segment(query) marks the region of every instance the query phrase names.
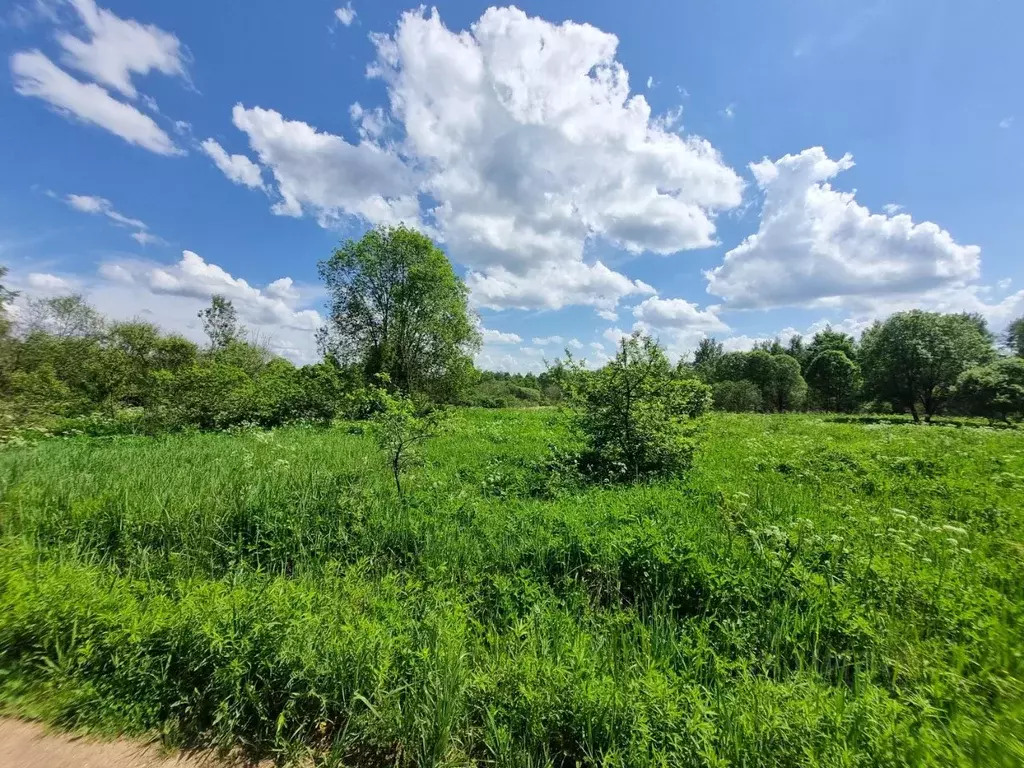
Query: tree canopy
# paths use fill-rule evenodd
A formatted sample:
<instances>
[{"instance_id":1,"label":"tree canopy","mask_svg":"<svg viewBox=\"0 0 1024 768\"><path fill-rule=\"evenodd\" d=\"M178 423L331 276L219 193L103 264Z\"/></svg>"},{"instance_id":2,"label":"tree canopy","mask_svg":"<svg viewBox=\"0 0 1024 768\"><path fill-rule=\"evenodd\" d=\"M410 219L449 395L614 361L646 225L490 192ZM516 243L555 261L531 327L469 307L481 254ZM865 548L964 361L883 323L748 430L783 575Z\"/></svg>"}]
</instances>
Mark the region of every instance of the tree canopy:
<instances>
[{"instance_id":1,"label":"tree canopy","mask_svg":"<svg viewBox=\"0 0 1024 768\"><path fill-rule=\"evenodd\" d=\"M1006 330L1005 337L1005 343L1017 357L1024 357L1024 316L1013 321Z\"/></svg>"},{"instance_id":2,"label":"tree canopy","mask_svg":"<svg viewBox=\"0 0 1024 768\"><path fill-rule=\"evenodd\" d=\"M472 367L472 354L480 345L480 335L469 311L467 286L455 273L446 255L425 235L405 227L382 226L367 232L360 240L346 240L329 259L319 263L319 271L330 295L329 323L321 335L322 350L343 364L359 364L367 381L373 381L376 374L385 373L393 386L408 393L440 394L457 390Z\"/></svg>"},{"instance_id":3,"label":"tree canopy","mask_svg":"<svg viewBox=\"0 0 1024 768\"><path fill-rule=\"evenodd\" d=\"M232 302L222 295L214 294L211 300L211 305L198 313L204 331L210 340L211 348L218 350L228 347L231 343L241 341L243 337L243 331L238 319L237 311Z\"/></svg>"},{"instance_id":4,"label":"tree canopy","mask_svg":"<svg viewBox=\"0 0 1024 768\"><path fill-rule=\"evenodd\" d=\"M961 374L957 382L956 393L961 406L968 414L987 418L993 421L999 420L1008 421L1024 417L1024 360L1019 357L1010 357L997 360L987 365L970 369Z\"/></svg>"},{"instance_id":5,"label":"tree canopy","mask_svg":"<svg viewBox=\"0 0 1024 768\"><path fill-rule=\"evenodd\" d=\"M991 361L995 355L991 337L981 317L968 314L944 314L912 310L895 314L884 321L877 322L863 334L860 346L860 357L867 390L875 398L891 403L894 408L909 411L916 422L919 418L919 412L923 411L926 422L948 402L959 376L966 370Z\"/></svg>"},{"instance_id":6,"label":"tree canopy","mask_svg":"<svg viewBox=\"0 0 1024 768\"><path fill-rule=\"evenodd\" d=\"M850 410L854 407L861 382L859 367L842 350L833 348L824 351L816 355L807 367L806 378L815 404L827 411L839 412Z\"/></svg>"}]
</instances>

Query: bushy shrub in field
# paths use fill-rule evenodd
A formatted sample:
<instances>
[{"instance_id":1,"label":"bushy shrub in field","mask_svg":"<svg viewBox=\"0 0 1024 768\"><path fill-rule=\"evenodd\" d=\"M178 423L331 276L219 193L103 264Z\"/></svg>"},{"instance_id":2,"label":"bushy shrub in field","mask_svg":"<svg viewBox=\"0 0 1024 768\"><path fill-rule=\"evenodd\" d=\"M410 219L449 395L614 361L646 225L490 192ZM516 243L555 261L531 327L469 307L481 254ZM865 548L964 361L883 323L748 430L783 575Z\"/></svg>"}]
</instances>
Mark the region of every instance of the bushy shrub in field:
<instances>
[{"instance_id":1,"label":"bushy shrub in field","mask_svg":"<svg viewBox=\"0 0 1024 768\"><path fill-rule=\"evenodd\" d=\"M956 390L956 399L960 407L970 415L985 417L993 421L998 420L1007 421L1024 417L1024 359L1017 357L999 359L985 366L973 368L961 374L957 381Z\"/></svg>"},{"instance_id":2,"label":"bushy shrub in field","mask_svg":"<svg viewBox=\"0 0 1024 768\"><path fill-rule=\"evenodd\" d=\"M562 364L566 373L571 423L583 442L581 465L588 473L606 479L633 481L649 476L674 474L689 468L696 448L694 435L684 422L705 412L711 403L711 388L699 381L677 379L664 352L653 338L638 333L622 340L614 359L597 371L588 371L570 357Z\"/></svg>"}]
</instances>

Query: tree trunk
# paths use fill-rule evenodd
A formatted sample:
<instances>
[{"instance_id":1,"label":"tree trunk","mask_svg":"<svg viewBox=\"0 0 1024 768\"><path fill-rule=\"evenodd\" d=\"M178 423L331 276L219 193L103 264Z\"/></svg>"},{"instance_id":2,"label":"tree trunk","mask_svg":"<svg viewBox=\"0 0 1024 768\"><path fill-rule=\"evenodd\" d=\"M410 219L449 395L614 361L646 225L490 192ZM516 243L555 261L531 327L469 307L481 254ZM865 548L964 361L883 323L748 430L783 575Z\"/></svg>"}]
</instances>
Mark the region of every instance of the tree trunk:
<instances>
[{"instance_id":1,"label":"tree trunk","mask_svg":"<svg viewBox=\"0 0 1024 768\"><path fill-rule=\"evenodd\" d=\"M920 419L917 410L916 404L911 403L909 407L910 412L912 416L914 423L919 423Z\"/></svg>"}]
</instances>

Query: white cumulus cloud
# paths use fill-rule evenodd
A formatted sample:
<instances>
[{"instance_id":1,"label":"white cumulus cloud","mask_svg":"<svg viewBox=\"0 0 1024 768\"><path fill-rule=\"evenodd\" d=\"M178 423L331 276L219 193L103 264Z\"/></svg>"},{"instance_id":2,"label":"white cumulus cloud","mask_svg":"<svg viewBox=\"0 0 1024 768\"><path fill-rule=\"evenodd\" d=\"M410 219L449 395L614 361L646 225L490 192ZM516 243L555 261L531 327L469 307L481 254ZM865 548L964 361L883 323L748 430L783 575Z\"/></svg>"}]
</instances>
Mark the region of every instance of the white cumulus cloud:
<instances>
[{"instance_id":1,"label":"white cumulus cloud","mask_svg":"<svg viewBox=\"0 0 1024 768\"><path fill-rule=\"evenodd\" d=\"M377 56L366 72L384 82L388 95L387 109L352 104L349 112L359 131L358 143L261 107L235 106L234 125L245 132L260 164L273 173L277 214L315 216L323 226L334 226L342 216L357 216L370 223L410 222L443 241L454 260L470 269L469 282L477 306L551 309L579 303L611 311L623 296L654 293L650 287L584 257L586 243L598 240L634 253L668 254L716 244L715 216L742 203L743 182L708 141L671 130L677 116L655 116L643 95L631 93L628 73L616 57L618 38L587 24L549 22L513 8L490 8L466 30L449 30L435 11L417 10L402 15L393 34L373 34Z\"/></svg>"},{"instance_id":2,"label":"white cumulus cloud","mask_svg":"<svg viewBox=\"0 0 1024 768\"><path fill-rule=\"evenodd\" d=\"M853 194L834 190L827 181L853 166L852 156L847 155L832 161L822 148L817 147L773 161L766 159L750 167L765 197L758 232L727 253L721 265L707 272L708 292L723 297L727 308L763 308L783 306L824 306L840 304L851 297L870 297L888 294L918 294L945 286L962 285L979 274L980 250L977 246L958 244L948 232L931 222L915 224L909 215L873 214L855 201Z\"/></svg>"},{"instance_id":3,"label":"white cumulus cloud","mask_svg":"<svg viewBox=\"0 0 1024 768\"><path fill-rule=\"evenodd\" d=\"M360 216L369 221L386 223L417 222L419 209L412 174L396 155L367 140L354 145L339 136L320 131L304 122L286 119L278 112L257 107L247 108L240 104L234 107L233 120L236 127L247 134L250 145L262 165L271 170L281 199L273 207L274 212L281 215L300 216L306 211L312 212L327 227L344 214Z\"/></svg>"},{"instance_id":4,"label":"white cumulus cloud","mask_svg":"<svg viewBox=\"0 0 1024 768\"><path fill-rule=\"evenodd\" d=\"M482 328L480 330L484 344L518 344L522 342L522 338L518 334L490 329Z\"/></svg>"},{"instance_id":5,"label":"white cumulus cloud","mask_svg":"<svg viewBox=\"0 0 1024 768\"><path fill-rule=\"evenodd\" d=\"M500 266L481 272L470 272L467 279L473 301L480 306L495 309L513 308L528 309L556 309L575 304L593 306L609 310L623 297L635 294L654 294L654 288L638 280L632 280L598 262L590 266L580 261L571 261L563 264L547 262L521 275Z\"/></svg>"},{"instance_id":6,"label":"white cumulus cloud","mask_svg":"<svg viewBox=\"0 0 1024 768\"><path fill-rule=\"evenodd\" d=\"M27 283L29 287L38 291L51 294L64 293L74 289L74 284L67 279L48 273L36 273L34 272L27 275Z\"/></svg>"}]
</instances>

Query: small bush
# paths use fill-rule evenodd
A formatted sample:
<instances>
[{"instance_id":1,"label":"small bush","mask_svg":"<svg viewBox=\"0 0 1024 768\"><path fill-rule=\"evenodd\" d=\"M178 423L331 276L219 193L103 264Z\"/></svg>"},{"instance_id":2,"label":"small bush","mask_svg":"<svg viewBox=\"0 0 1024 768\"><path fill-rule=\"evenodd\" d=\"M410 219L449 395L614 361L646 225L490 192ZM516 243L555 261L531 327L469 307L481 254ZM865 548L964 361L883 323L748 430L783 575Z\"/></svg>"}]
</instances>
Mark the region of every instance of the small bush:
<instances>
[{"instance_id":1,"label":"small bush","mask_svg":"<svg viewBox=\"0 0 1024 768\"><path fill-rule=\"evenodd\" d=\"M645 477L676 474L689 468L696 448L693 432L685 426L685 420L695 418L706 411L711 401L710 387L698 381L677 379L664 352L651 337L635 334L622 342L614 359L598 371L588 371L570 357L562 366L567 378L571 423L585 446L580 459L581 468L589 474L604 480L635 481Z\"/></svg>"}]
</instances>

